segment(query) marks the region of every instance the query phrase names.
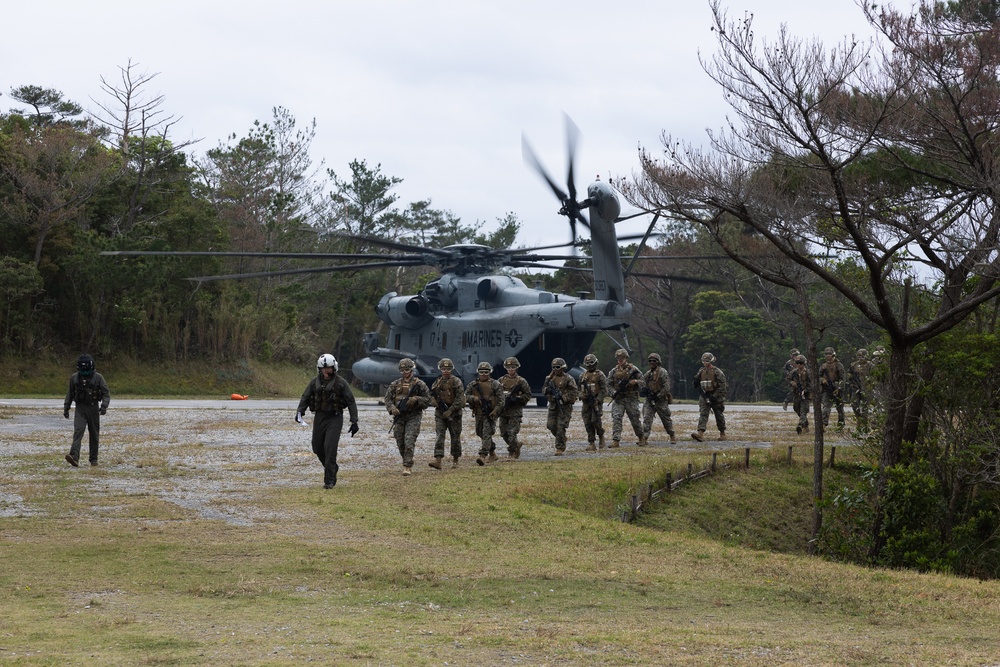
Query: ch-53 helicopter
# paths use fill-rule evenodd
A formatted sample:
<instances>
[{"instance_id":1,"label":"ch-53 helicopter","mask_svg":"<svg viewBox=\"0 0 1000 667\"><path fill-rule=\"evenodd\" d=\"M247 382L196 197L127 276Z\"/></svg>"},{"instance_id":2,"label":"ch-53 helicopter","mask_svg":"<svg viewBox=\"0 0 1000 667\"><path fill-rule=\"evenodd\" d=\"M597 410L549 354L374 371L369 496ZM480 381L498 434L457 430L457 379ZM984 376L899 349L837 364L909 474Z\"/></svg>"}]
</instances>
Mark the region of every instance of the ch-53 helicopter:
<instances>
[{"instance_id":1,"label":"ch-53 helicopter","mask_svg":"<svg viewBox=\"0 0 1000 667\"><path fill-rule=\"evenodd\" d=\"M598 179L588 186L585 200L577 201L572 167L578 130L566 116L569 160L567 191L563 191L546 172L525 139L521 139L525 160L539 173L562 203L558 213L568 218L572 234L570 243L523 249L496 249L483 245L462 243L441 248L429 248L364 236L343 236L392 251L396 254L262 253L143 251L108 251L105 255L234 256L259 256L368 261L372 263L193 278L197 281L248 278L299 273L409 266L437 266L442 273L415 295L385 294L374 309L379 319L389 327L385 347L377 331L365 334L365 357L352 364L353 375L369 387L387 384L399 377L398 364L404 357L415 361L418 374L426 379L438 376L437 362L448 357L455 363L455 373L466 382L476 377L478 364L486 360L499 372L506 357L518 357L521 372L542 404L541 387L555 357L563 357L574 376L583 371L581 363L599 332L605 332L628 350L627 329L631 326L633 307L625 297L625 276L614 223L622 221L620 201L611 185ZM593 298L561 294L527 286L521 279L501 272L505 268L559 268L543 263L568 259L590 260L593 277ZM590 257L573 254L545 254L538 251L590 244ZM578 223L590 230L590 241L578 241L576 227ZM655 216L638 247L644 246L657 220Z\"/></svg>"}]
</instances>

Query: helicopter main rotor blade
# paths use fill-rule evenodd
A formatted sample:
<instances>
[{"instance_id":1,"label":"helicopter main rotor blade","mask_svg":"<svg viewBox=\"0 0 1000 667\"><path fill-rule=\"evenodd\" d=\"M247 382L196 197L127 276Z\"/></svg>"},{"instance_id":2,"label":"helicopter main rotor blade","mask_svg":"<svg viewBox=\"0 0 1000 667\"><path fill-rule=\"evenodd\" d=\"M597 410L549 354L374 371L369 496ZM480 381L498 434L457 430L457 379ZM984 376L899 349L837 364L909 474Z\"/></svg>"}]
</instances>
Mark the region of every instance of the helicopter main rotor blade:
<instances>
[{"instance_id":1,"label":"helicopter main rotor blade","mask_svg":"<svg viewBox=\"0 0 1000 667\"><path fill-rule=\"evenodd\" d=\"M732 259L727 255L640 255L638 256L624 257L621 259L638 260L719 260Z\"/></svg>"},{"instance_id":2,"label":"helicopter main rotor blade","mask_svg":"<svg viewBox=\"0 0 1000 667\"><path fill-rule=\"evenodd\" d=\"M250 278L260 278L317 273L347 271L363 269L427 265L424 261L416 260L411 262L394 261L390 262L377 262L362 264L304 268L261 272L196 277L186 278L186 280L197 282L209 282L223 280L234 280Z\"/></svg>"},{"instance_id":3,"label":"helicopter main rotor blade","mask_svg":"<svg viewBox=\"0 0 1000 667\"><path fill-rule=\"evenodd\" d=\"M632 277L645 277L697 284L703 284L708 285L719 284L719 281L708 279L696 278L665 274L638 273L634 272ZM585 273L592 273L594 269L586 267L560 266L555 266L530 262L516 265L520 267L537 268L553 270L564 270Z\"/></svg>"},{"instance_id":4,"label":"helicopter main rotor blade","mask_svg":"<svg viewBox=\"0 0 1000 667\"><path fill-rule=\"evenodd\" d=\"M128 256L132 257L151 256L206 257L245 257L307 259L320 259L324 260L337 259L391 259L398 260L416 258L412 255L390 255L370 253L366 254L346 253L299 253L263 252L212 251L103 251L98 254L105 256Z\"/></svg>"},{"instance_id":5,"label":"helicopter main rotor blade","mask_svg":"<svg viewBox=\"0 0 1000 667\"><path fill-rule=\"evenodd\" d=\"M669 280L672 281L704 285L713 285L722 284L718 280L671 275L646 273L642 272L633 272L630 277L638 277Z\"/></svg>"},{"instance_id":6,"label":"helicopter main rotor blade","mask_svg":"<svg viewBox=\"0 0 1000 667\"><path fill-rule=\"evenodd\" d=\"M444 257L448 257L452 256L452 252L445 250L436 248L417 246L381 238L361 235L342 233L335 233L334 236L346 239L359 241L382 247L413 253L420 255L432 254Z\"/></svg>"}]
</instances>

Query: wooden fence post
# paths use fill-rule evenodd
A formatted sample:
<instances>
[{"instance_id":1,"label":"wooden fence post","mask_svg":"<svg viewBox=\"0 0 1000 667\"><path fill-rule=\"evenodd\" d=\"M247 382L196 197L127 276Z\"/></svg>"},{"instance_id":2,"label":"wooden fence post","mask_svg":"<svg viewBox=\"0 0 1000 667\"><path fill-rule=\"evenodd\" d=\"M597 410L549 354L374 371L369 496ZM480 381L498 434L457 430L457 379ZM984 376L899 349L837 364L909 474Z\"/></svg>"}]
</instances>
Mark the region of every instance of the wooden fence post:
<instances>
[{"instance_id":1,"label":"wooden fence post","mask_svg":"<svg viewBox=\"0 0 1000 667\"><path fill-rule=\"evenodd\" d=\"M787 461L788 465L791 465L793 461L793 446L788 446L788 448Z\"/></svg>"},{"instance_id":2,"label":"wooden fence post","mask_svg":"<svg viewBox=\"0 0 1000 667\"><path fill-rule=\"evenodd\" d=\"M712 457L711 467L711 471L714 473L716 471L717 465L717 452L713 452Z\"/></svg>"},{"instance_id":3,"label":"wooden fence post","mask_svg":"<svg viewBox=\"0 0 1000 667\"><path fill-rule=\"evenodd\" d=\"M666 481L666 489L668 492L672 492L672 474L671 472L667 472Z\"/></svg>"},{"instance_id":4,"label":"wooden fence post","mask_svg":"<svg viewBox=\"0 0 1000 667\"><path fill-rule=\"evenodd\" d=\"M834 445L835 446L831 446L831 453L829 465L830 469L834 468L835 464L835 456L836 446Z\"/></svg>"},{"instance_id":5,"label":"wooden fence post","mask_svg":"<svg viewBox=\"0 0 1000 667\"><path fill-rule=\"evenodd\" d=\"M689 480L692 475L693 469L693 464L689 463L687 469L687 477Z\"/></svg>"},{"instance_id":6,"label":"wooden fence post","mask_svg":"<svg viewBox=\"0 0 1000 667\"><path fill-rule=\"evenodd\" d=\"M750 448L746 446L745 451L745 469L749 470L750 464Z\"/></svg>"}]
</instances>

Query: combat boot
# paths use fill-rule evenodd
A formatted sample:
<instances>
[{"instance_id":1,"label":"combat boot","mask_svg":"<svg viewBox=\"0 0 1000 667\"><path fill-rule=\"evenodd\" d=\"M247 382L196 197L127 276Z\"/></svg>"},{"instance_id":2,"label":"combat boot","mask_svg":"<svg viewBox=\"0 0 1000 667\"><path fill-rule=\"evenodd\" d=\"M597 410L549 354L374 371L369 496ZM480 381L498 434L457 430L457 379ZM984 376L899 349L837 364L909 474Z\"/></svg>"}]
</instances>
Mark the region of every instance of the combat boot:
<instances>
[{"instance_id":1,"label":"combat boot","mask_svg":"<svg viewBox=\"0 0 1000 667\"><path fill-rule=\"evenodd\" d=\"M595 441L591 440L592 441L588 441L588 446L585 451L596 451L596 448Z\"/></svg>"},{"instance_id":2,"label":"combat boot","mask_svg":"<svg viewBox=\"0 0 1000 667\"><path fill-rule=\"evenodd\" d=\"M620 446L620 442L618 439L614 439L609 447L610 448L619 448Z\"/></svg>"},{"instance_id":3,"label":"combat boot","mask_svg":"<svg viewBox=\"0 0 1000 667\"><path fill-rule=\"evenodd\" d=\"M486 462L486 458L481 455L477 457L476 462L479 466L484 466Z\"/></svg>"},{"instance_id":4,"label":"combat boot","mask_svg":"<svg viewBox=\"0 0 1000 667\"><path fill-rule=\"evenodd\" d=\"M600 449L604 449L606 445L605 441L605 437L603 434L599 436L599 447Z\"/></svg>"},{"instance_id":5,"label":"combat boot","mask_svg":"<svg viewBox=\"0 0 1000 667\"><path fill-rule=\"evenodd\" d=\"M647 444L647 439L645 436L641 436L637 444L638 444L639 447L646 447L648 443Z\"/></svg>"},{"instance_id":6,"label":"combat boot","mask_svg":"<svg viewBox=\"0 0 1000 667\"><path fill-rule=\"evenodd\" d=\"M675 433L670 433L669 435L669 439L671 444L675 444L678 442L677 441Z\"/></svg>"},{"instance_id":7,"label":"combat boot","mask_svg":"<svg viewBox=\"0 0 1000 667\"><path fill-rule=\"evenodd\" d=\"M404 466L403 469L403 473L402 471L403 476L409 476L412 474L410 466Z\"/></svg>"},{"instance_id":8,"label":"combat boot","mask_svg":"<svg viewBox=\"0 0 1000 667\"><path fill-rule=\"evenodd\" d=\"M786 401L783 404L783 410L786 411L787 411L789 403L790 402Z\"/></svg>"},{"instance_id":9,"label":"combat boot","mask_svg":"<svg viewBox=\"0 0 1000 667\"><path fill-rule=\"evenodd\" d=\"M443 457L435 457L434 461L428 463L429 467L439 470L443 469L442 468L442 463Z\"/></svg>"},{"instance_id":10,"label":"combat boot","mask_svg":"<svg viewBox=\"0 0 1000 667\"><path fill-rule=\"evenodd\" d=\"M488 458L488 462L493 463L491 462L496 462L498 459L497 455L495 454L496 453L491 451Z\"/></svg>"},{"instance_id":11,"label":"combat boot","mask_svg":"<svg viewBox=\"0 0 1000 667\"><path fill-rule=\"evenodd\" d=\"M704 442L704 436L705 430L698 430L697 432L693 432L691 435L692 438L699 442Z\"/></svg>"},{"instance_id":12,"label":"combat boot","mask_svg":"<svg viewBox=\"0 0 1000 667\"><path fill-rule=\"evenodd\" d=\"M453 462L451 467L454 468L458 468L459 466L459 461L460 457L458 456L453 456Z\"/></svg>"},{"instance_id":13,"label":"combat boot","mask_svg":"<svg viewBox=\"0 0 1000 667\"><path fill-rule=\"evenodd\" d=\"M721 431L719 437L719 441L724 441L726 440L726 436L724 431Z\"/></svg>"}]
</instances>

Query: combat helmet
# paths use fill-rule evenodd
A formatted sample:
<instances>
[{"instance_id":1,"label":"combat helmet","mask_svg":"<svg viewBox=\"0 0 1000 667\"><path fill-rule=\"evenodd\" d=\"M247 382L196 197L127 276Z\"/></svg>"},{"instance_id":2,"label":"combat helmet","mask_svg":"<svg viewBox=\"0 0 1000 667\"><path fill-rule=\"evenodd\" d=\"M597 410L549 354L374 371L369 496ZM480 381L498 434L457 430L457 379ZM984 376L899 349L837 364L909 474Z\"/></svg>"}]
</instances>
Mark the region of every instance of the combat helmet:
<instances>
[{"instance_id":1,"label":"combat helmet","mask_svg":"<svg viewBox=\"0 0 1000 667\"><path fill-rule=\"evenodd\" d=\"M511 356L504 360L503 364L504 368L511 369L509 368L517 369L520 367L520 363L516 357Z\"/></svg>"},{"instance_id":2,"label":"combat helmet","mask_svg":"<svg viewBox=\"0 0 1000 667\"><path fill-rule=\"evenodd\" d=\"M620 348L616 350L615 355L616 358L622 358L629 359L629 354L624 348Z\"/></svg>"},{"instance_id":3,"label":"combat helmet","mask_svg":"<svg viewBox=\"0 0 1000 667\"><path fill-rule=\"evenodd\" d=\"M657 353L650 353L647 360L649 362L654 362L661 365L661 356Z\"/></svg>"},{"instance_id":4,"label":"combat helmet","mask_svg":"<svg viewBox=\"0 0 1000 667\"><path fill-rule=\"evenodd\" d=\"M795 359L796 363L798 363L805 364L807 360L805 356L801 354L798 354Z\"/></svg>"},{"instance_id":5,"label":"combat helmet","mask_svg":"<svg viewBox=\"0 0 1000 667\"><path fill-rule=\"evenodd\" d=\"M800 350L797 348L792 348L790 351L790 355L793 359L797 357L801 354Z\"/></svg>"},{"instance_id":6,"label":"combat helmet","mask_svg":"<svg viewBox=\"0 0 1000 667\"><path fill-rule=\"evenodd\" d=\"M335 373L339 370L338 362L332 354L322 354L317 361L317 371L321 372L323 368L332 368Z\"/></svg>"},{"instance_id":7,"label":"combat helmet","mask_svg":"<svg viewBox=\"0 0 1000 667\"><path fill-rule=\"evenodd\" d=\"M598 358L593 354L587 354L583 360L583 364L588 370L592 370L597 367L598 363Z\"/></svg>"},{"instance_id":8,"label":"combat helmet","mask_svg":"<svg viewBox=\"0 0 1000 667\"><path fill-rule=\"evenodd\" d=\"M90 377L94 372L95 366L94 359L88 354L79 355L77 362L77 369L81 377Z\"/></svg>"},{"instance_id":9,"label":"combat helmet","mask_svg":"<svg viewBox=\"0 0 1000 667\"><path fill-rule=\"evenodd\" d=\"M553 369L566 369L567 365L564 359L558 357L553 359L551 365Z\"/></svg>"},{"instance_id":10,"label":"combat helmet","mask_svg":"<svg viewBox=\"0 0 1000 667\"><path fill-rule=\"evenodd\" d=\"M453 371L455 367L451 359L447 358L443 358L438 361L437 368L441 371Z\"/></svg>"},{"instance_id":11,"label":"combat helmet","mask_svg":"<svg viewBox=\"0 0 1000 667\"><path fill-rule=\"evenodd\" d=\"M825 356L836 356L836 353L833 347L826 347L823 352Z\"/></svg>"},{"instance_id":12,"label":"combat helmet","mask_svg":"<svg viewBox=\"0 0 1000 667\"><path fill-rule=\"evenodd\" d=\"M401 372L409 371L413 371L416 366L415 362L412 359L406 358L400 360L398 367Z\"/></svg>"},{"instance_id":13,"label":"combat helmet","mask_svg":"<svg viewBox=\"0 0 1000 667\"><path fill-rule=\"evenodd\" d=\"M484 361L480 362L477 369L479 373L492 373L493 369L492 365L489 363Z\"/></svg>"},{"instance_id":14,"label":"combat helmet","mask_svg":"<svg viewBox=\"0 0 1000 667\"><path fill-rule=\"evenodd\" d=\"M859 348L856 353L857 357L863 359L867 359L869 355L869 353L867 349L863 348Z\"/></svg>"},{"instance_id":15,"label":"combat helmet","mask_svg":"<svg viewBox=\"0 0 1000 667\"><path fill-rule=\"evenodd\" d=\"M711 352L705 352L701 357L702 363L708 362L713 364L716 358Z\"/></svg>"}]
</instances>

